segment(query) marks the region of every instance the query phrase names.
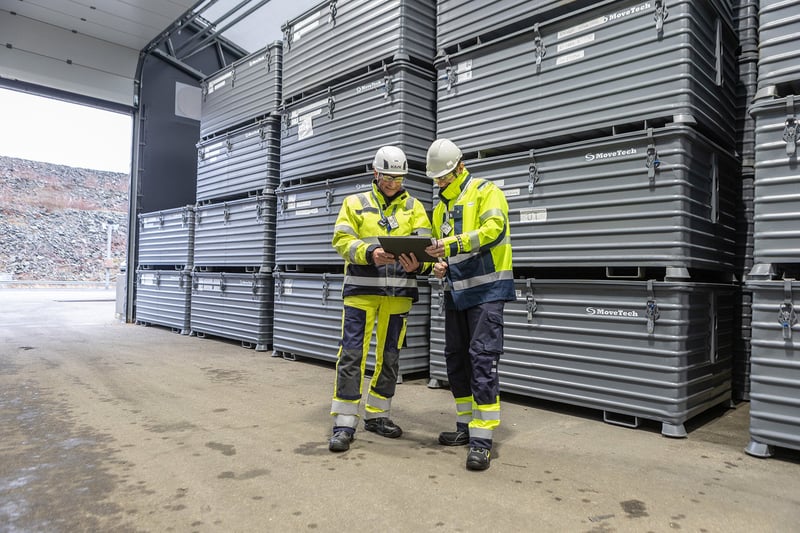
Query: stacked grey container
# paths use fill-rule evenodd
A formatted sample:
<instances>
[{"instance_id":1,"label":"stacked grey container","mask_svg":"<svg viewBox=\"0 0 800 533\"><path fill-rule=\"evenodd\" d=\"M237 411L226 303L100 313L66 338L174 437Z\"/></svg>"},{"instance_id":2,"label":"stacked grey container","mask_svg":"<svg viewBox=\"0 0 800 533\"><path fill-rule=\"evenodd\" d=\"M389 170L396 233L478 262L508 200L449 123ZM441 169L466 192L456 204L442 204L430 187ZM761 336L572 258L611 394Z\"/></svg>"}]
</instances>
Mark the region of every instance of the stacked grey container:
<instances>
[{"instance_id":1,"label":"stacked grey container","mask_svg":"<svg viewBox=\"0 0 800 533\"><path fill-rule=\"evenodd\" d=\"M752 294L750 443L745 451L760 458L772 455L776 446L800 450L800 367L798 363L800 331L795 306L800 298L800 206L798 162L800 151L797 117L800 107L800 55L795 39L800 31L800 1L761 0L758 39L758 90L750 112L755 121L754 211L754 265L744 285Z\"/></svg>"},{"instance_id":2,"label":"stacked grey container","mask_svg":"<svg viewBox=\"0 0 800 533\"><path fill-rule=\"evenodd\" d=\"M432 64L435 47L435 6L427 0L327 0L284 24L284 63L278 212L276 224L275 353L287 358L305 357L335 361L340 333L343 303L341 295L344 262L331 247L334 223L346 195L371 189L372 176L371 163L375 153L382 145L398 145L408 155L410 171L404 186L430 209L432 186L422 172L425 153L435 134L435 85ZM420 301L410 312L407 347L400 354L400 376L427 370L429 287L422 287ZM374 369L374 350L367 365Z\"/></svg>"},{"instance_id":3,"label":"stacked grey container","mask_svg":"<svg viewBox=\"0 0 800 533\"><path fill-rule=\"evenodd\" d=\"M638 0L566 3L504 0L476 4L455 0L439 0L438 108L437 135L454 140L466 154L468 169L476 176L492 180L503 189L508 200L518 299L506 306L505 352L499 368L501 390L600 409L608 422L637 425L640 418L662 421L665 436L685 436L684 421L711 407L731 400L731 322L715 318L729 315L735 297L735 220L740 162L735 155L734 123L737 38L732 25L732 7L726 2L645 2ZM447 380L437 346L442 346L443 327L433 296L431 378ZM493 26L499 18L508 21L506 29Z\"/></svg>"},{"instance_id":4,"label":"stacked grey container","mask_svg":"<svg viewBox=\"0 0 800 533\"><path fill-rule=\"evenodd\" d=\"M137 324L148 325L155 324L169 327L182 334L188 334L190 327L190 291L191 283L190 272L192 268L195 225L195 209L193 205L149 213L143 213L138 216L139 228L138 232L139 238L136 279L135 315Z\"/></svg>"},{"instance_id":5,"label":"stacked grey container","mask_svg":"<svg viewBox=\"0 0 800 533\"><path fill-rule=\"evenodd\" d=\"M275 189L279 180L279 111L282 77L282 44L279 40L243 58L202 81L201 138L198 143L196 228L192 279L191 332L200 337L211 335L240 341L242 345L264 351L271 349L274 310L272 305L276 203Z\"/></svg>"}]
</instances>

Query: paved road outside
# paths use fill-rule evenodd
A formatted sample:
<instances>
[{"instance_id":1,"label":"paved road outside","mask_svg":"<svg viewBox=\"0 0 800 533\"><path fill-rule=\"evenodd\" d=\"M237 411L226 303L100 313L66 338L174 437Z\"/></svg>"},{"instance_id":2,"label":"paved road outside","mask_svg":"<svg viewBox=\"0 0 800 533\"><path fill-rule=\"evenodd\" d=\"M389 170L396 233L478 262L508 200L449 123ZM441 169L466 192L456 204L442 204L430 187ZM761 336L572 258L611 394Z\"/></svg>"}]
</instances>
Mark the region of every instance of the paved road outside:
<instances>
[{"instance_id":1,"label":"paved road outside","mask_svg":"<svg viewBox=\"0 0 800 533\"><path fill-rule=\"evenodd\" d=\"M487 472L469 472L464 469L465 449L439 447L435 435L453 425L449 390L427 388L427 378L408 379L398 387L393 419L406 430L402 439L387 440L359 430L350 452L334 455L327 450L333 366L308 360L289 361L243 348L236 342L183 336L164 328L125 324L115 320L114 290L1 289L0 294L0 532L255 532L274 531L365 532L675 532L790 532L800 530L800 452L779 449L776 458L756 459L742 452L748 441L748 403L713 410L687 423L688 439L663 438L656 422L633 430L603 423L601 412L505 395L495 459Z\"/></svg>"}]
</instances>

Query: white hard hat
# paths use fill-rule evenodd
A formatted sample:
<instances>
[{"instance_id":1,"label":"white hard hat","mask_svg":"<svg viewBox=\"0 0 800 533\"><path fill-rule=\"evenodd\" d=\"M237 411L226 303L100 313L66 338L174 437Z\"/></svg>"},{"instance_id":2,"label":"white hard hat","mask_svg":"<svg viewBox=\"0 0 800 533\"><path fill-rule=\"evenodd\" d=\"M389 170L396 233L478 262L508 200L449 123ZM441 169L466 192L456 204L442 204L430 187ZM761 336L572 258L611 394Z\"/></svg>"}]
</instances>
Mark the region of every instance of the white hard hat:
<instances>
[{"instance_id":1,"label":"white hard hat","mask_svg":"<svg viewBox=\"0 0 800 533\"><path fill-rule=\"evenodd\" d=\"M373 168L376 172L392 175L406 175L408 172L408 166L406 156L402 149L394 146L383 146L377 152L374 158L373 164Z\"/></svg>"},{"instance_id":2,"label":"white hard hat","mask_svg":"<svg viewBox=\"0 0 800 533\"><path fill-rule=\"evenodd\" d=\"M444 176L453 171L461 160L462 156L462 152L450 139L441 138L435 140L431 145L427 152L426 173L429 178L435 179Z\"/></svg>"}]
</instances>

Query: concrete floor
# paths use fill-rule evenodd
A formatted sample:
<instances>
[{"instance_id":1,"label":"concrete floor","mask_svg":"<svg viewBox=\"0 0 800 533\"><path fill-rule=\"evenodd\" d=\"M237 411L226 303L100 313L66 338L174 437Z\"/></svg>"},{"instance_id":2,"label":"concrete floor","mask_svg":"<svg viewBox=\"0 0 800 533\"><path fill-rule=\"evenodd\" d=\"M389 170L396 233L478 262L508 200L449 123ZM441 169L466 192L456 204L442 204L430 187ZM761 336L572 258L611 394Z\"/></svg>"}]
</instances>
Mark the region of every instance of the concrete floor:
<instances>
[{"instance_id":1,"label":"concrete floor","mask_svg":"<svg viewBox=\"0 0 800 533\"><path fill-rule=\"evenodd\" d=\"M360 430L350 452L334 455L327 450L333 366L308 360L289 361L243 348L236 342L182 336L164 328L136 326L115 321L114 291L94 290L0 289L0 532L147 531L254 531L441 532L462 531L645 532L649 531L744 532L787 532L800 530L800 452L778 449L775 458L757 459L743 453L748 441L748 404L712 410L687 423L688 439L662 437L657 422L633 430L603 423L600 412L508 395L503 397L503 419L491 468L484 473L464 470L465 448L446 448L435 444L438 432L453 425L449 390L427 388L427 378L408 379L398 387L393 418L405 431L403 438L389 441Z\"/></svg>"}]
</instances>

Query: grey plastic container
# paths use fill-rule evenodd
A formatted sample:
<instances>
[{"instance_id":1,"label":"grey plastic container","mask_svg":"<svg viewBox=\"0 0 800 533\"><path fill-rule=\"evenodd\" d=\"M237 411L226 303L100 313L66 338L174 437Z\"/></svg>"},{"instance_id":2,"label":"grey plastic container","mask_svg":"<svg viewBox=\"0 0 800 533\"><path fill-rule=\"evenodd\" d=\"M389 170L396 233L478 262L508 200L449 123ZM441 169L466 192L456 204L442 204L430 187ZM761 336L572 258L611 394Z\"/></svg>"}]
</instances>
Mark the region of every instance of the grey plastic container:
<instances>
[{"instance_id":1,"label":"grey plastic container","mask_svg":"<svg viewBox=\"0 0 800 533\"><path fill-rule=\"evenodd\" d=\"M734 147L734 109L736 78L736 38L728 16L718 10L719 3L683 1L669 2L668 17L659 16L659 3L625 0L544 22L530 28L438 58L437 135L455 141L465 153L501 151L563 143L579 138L588 138L673 122L691 123L724 147Z\"/></svg>"},{"instance_id":2,"label":"grey plastic container","mask_svg":"<svg viewBox=\"0 0 800 533\"><path fill-rule=\"evenodd\" d=\"M285 272L276 271L274 305L275 312L274 333L274 353L289 359L299 357L336 362L341 335L343 302L341 294L344 276L340 274ZM405 343L400 352L399 368L400 376L427 371L429 366L428 324L430 309L430 288L425 279L419 279L420 299L409 312ZM373 334L366 366L370 371L374 371L376 342Z\"/></svg>"},{"instance_id":3,"label":"grey plastic container","mask_svg":"<svg viewBox=\"0 0 800 533\"><path fill-rule=\"evenodd\" d=\"M367 73L287 106L282 117L280 181L309 182L360 170L370 165L376 151L383 145L394 144L402 147L412 168L423 168L427 150L435 135L435 86L432 74L407 62L394 62L385 69Z\"/></svg>"},{"instance_id":4,"label":"grey plastic container","mask_svg":"<svg viewBox=\"0 0 800 533\"><path fill-rule=\"evenodd\" d=\"M602 410L606 422L637 427L642 419L662 422L662 434L672 437L686 437L684 422L714 406L730 402L731 395L731 348L733 287L726 285L646 281L520 279L515 281L517 300L505 303L504 352L498 366L501 391ZM439 311L441 299L438 283L432 282L430 377L447 381L444 359L444 318Z\"/></svg>"},{"instance_id":5,"label":"grey plastic container","mask_svg":"<svg viewBox=\"0 0 800 533\"><path fill-rule=\"evenodd\" d=\"M257 351L266 351L271 348L274 310L272 304L274 291L272 273L244 273L200 272L194 271L192 275L191 306L191 333L199 337L210 335L240 341L244 347L253 348Z\"/></svg>"},{"instance_id":6,"label":"grey plastic container","mask_svg":"<svg viewBox=\"0 0 800 533\"><path fill-rule=\"evenodd\" d=\"M277 41L260 50L256 51L208 77L202 81L202 91L200 133L201 138L206 138L235 128L277 112L282 98L281 88L282 80L282 41Z\"/></svg>"},{"instance_id":7,"label":"grey plastic container","mask_svg":"<svg viewBox=\"0 0 800 533\"><path fill-rule=\"evenodd\" d=\"M370 193L373 177L370 172L337 179L276 189L277 203L275 256L275 264L291 269L302 268L302 265L324 265L334 267L341 272L344 264L343 260L331 245L335 221L347 195L363 192ZM404 183L404 188L430 211L432 202L432 183L421 171L410 170Z\"/></svg>"},{"instance_id":8,"label":"grey plastic container","mask_svg":"<svg viewBox=\"0 0 800 533\"><path fill-rule=\"evenodd\" d=\"M792 279L768 281L748 281L746 285L752 292L752 328L750 370L750 442L746 450L749 454L762 457L773 455L772 446L782 447L800 450L800 325L797 321L796 310L800 302L800 282Z\"/></svg>"},{"instance_id":9,"label":"grey plastic container","mask_svg":"<svg viewBox=\"0 0 800 533\"><path fill-rule=\"evenodd\" d=\"M800 138L796 117L800 110L800 97L789 96L775 100L764 100L756 102L749 110L755 119L755 140L754 259L755 263L765 264L800 263L800 175L796 161L800 155Z\"/></svg>"},{"instance_id":10,"label":"grey plastic container","mask_svg":"<svg viewBox=\"0 0 800 533\"><path fill-rule=\"evenodd\" d=\"M198 158L197 177L197 201L203 203L215 200L229 199L236 196L262 194L268 190L273 190L279 185L280 167L280 118L270 117L220 136L197 143Z\"/></svg>"},{"instance_id":11,"label":"grey plastic container","mask_svg":"<svg viewBox=\"0 0 800 533\"><path fill-rule=\"evenodd\" d=\"M194 260L195 269L199 269L241 267L251 270L271 270L274 263L275 245L275 194L273 192L264 195L226 202L197 206Z\"/></svg>"},{"instance_id":12,"label":"grey plastic container","mask_svg":"<svg viewBox=\"0 0 800 533\"><path fill-rule=\"evenodd\" d=\"M739 81L737 85L736 116L736 128L737 150L741 157L743 166L753 166L755 162L755 121L749 112L749 107L753 102L757 89L757 53L750 52L739 55Z\"/></svg>"},{"instance_id":13,"label":"grey plastic container","mask_svg":"<svg viewBox=\"0 0 800 533\"><path fill-rule=\"evenodd\" d=\"M758 33L759 37L758 86L759 93L770 90L769 88L783 84L789 84L794 87L795 94L800 83L800 48L797 43L797 37L800 32L800 0L761 0L760 4ZM779 95L784 96L789 93L779 90Z\"/></svg>"},{"instance_id":14,"label":"grey plastic container","mask_svg":"<svg viewBox=\"0 0 800 533\"><path fill-rule=\"evenodd\" d=\"M606 267L641 266L662 266L732 271L734 267L736 191L738 187L738 164L735 158L692 128L685 126L670 126L641 133L637 132L502 156L467 161L467 168L473 175L494 181L504 192L508 202L515 267L576 266Z\"/></svg>"},{"instance_id":15,"label":"grey plastic container","mask_svg":"<svg viewBox=\"0 0 800 533\"><path fill-rule=\"evenodd\" d=\"M191 273L189 271L151 270L138 269L136 273L135 319L137 324L149 325L153 324L170 327L176 332L188 335L190 328Z\"/></svg>"},{"instance_id":16,"label":"grey plastic container","mask_svg":"<svg viewBox=\"0 0 800 533\"><path fill-rule=\"evenodd\" d=\"M191 269L193 264L193 254L195 227L195 206L185 206L154 212L138 214L139 230L139 245L137 257L137 264L141 266L168 266Z\"/></svg>"},{"instance_id":17,"label":"grey plastic container","mask_svg":"<svg viewBox=\"0 0 800 533\"><path fill-rule=\"evenodd\" d=\"M418 64L431 65L435 51L435 4L430 0L326 0L283 25L284 48L283 94L285 100L292 100L317 91L332 84L362 73L370 67L404 57Z\"/></svg>"}]
</instances>

